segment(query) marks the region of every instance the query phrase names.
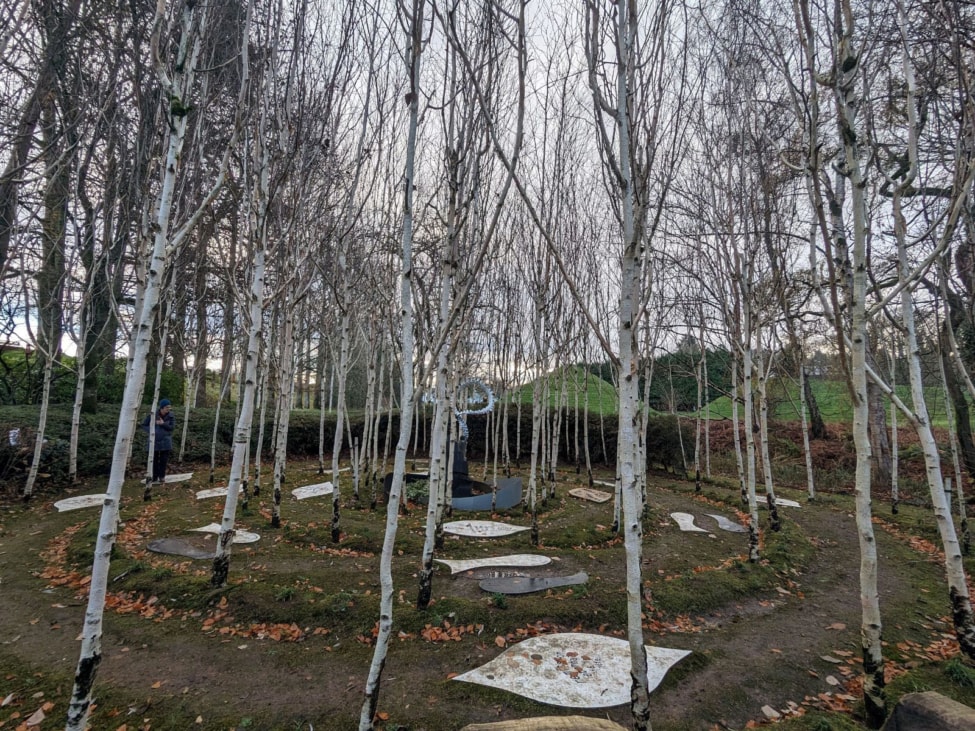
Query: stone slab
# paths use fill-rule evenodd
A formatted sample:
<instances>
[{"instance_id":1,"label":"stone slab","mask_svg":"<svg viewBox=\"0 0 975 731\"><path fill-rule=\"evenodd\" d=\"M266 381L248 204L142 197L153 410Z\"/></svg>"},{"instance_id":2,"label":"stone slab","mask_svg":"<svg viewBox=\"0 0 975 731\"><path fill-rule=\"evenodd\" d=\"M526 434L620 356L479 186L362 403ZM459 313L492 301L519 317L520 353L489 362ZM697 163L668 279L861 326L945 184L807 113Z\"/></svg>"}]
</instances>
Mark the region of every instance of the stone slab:
<instances>
[{"instance_id":1,"label":"stone slab","mask_svg":"<svg viewBox=\"0 0 975 731\"><path fill-rule=\"evenodd\" d=\"M491 521L470 520L468 521L453 521L444 523L443 528L444 532L466 537L489 538L506 536L530 529L525 526L517 526L501 522Z\"/></svg>"},{"instance_id":2,"label":"stone slab","mask_svg":"<svg viewBox=\"0 0 975 731\"><path fill-rule=\"evenodd\" d=\"M95 494L74 496L60 500L54 503L54 507L60 512L64 512L91 507L102 506L108 495L104 493L100 494Z\"/></svg>"},{"instance_id":3,"label":"stone slab","mask_svg":"<svg viewBox=\"0 0 975 731\"><path fill-rule=\"evenodd\" d=\"M589 488L573 488L568 491L569 495L585 500L597 503L604 503L613 499L613 494Z\"/></svg>"},{"instance_id":4,"label":"stone slab","mask_svg":"<svg viewBox=\"0 0 975 731\"><path fill-rule=\"evenodd\" d=\"M519 504L522 499L522 480L518 478L502 478L497 480L496 495L492 486L486 483L470 480L468 487L472 493L476 489L480 490L481 494L471 494L467 496L458 495L456 491L452 497L451 506L456 510L479 511L502 510L511 508Z\"/></svg>"},{"instance_id":5,"label":"stone slab","mask_svg":"<svg viewBox=\"0 0 975 731\"><path fill-rule=\"evenodd\" d=\"M291 491L293 496L299 500L315 497L319 497L332 494L334 493L334 488L331 482L325 482L311 485L309 485L297 488Z\"/></svg>"},{"instance_id":6,"label":"stone slab","mask_svg":"<svg viewBox=\"0 0 975 731\"><path fill-rule=\"evenodd\" d=\"M543 703L568 708L600 708L628 704L630 700L630 676L631 660L629 644L623 639L583 633L556 633L529 638L512 646L493 660L475 669L454 677L455 681L475 683L510 691ZM647 646L648 685L651 691L657 687L671 666L691 653L685 650Z\"/></svg>"},{"instance_id":7,"label":"stone slab","mask_svg":"<svg viewBox=\"0 0 975 731\"><path fill-rule=\"evenodd\" d=\"M583 584L588 581L588 576L585 571L567 576L533 577L497 578L485 579L479 582L480 588L487 592L513 595L537 592L559 587Z\"/></svg>"},{"instance_id":8,"label":"stone slab","mask_svg":"<svg viewBox=\"0 0 975 731\"><path fill-rule=\"evenodd\" d=\"M434 559L435 561L448 567L452 574L483 567L534 567L546 565L553 561L550 557L532 554L515 554L499 556L471 559L452 560L448 559Z\"/></svg>"},{"instance_id":9,"label":"stone slab","mask_svg":"<svg viewBox=\"0 0 975 731\"><path fill-rule=\"evenodd\" d=\"M213 559L215 555L215 542L212 535L205 536L181 537L167 537L151 540L147 545L149 550L158 553L187 557L193 559Z\"/></svg>"},{"instance_id":10,"label":"stone slab","mask_svg":"<svg viewBox=\"0 0 975 731\"><path fill-rule=\"evenodd\" d=\"M789 499L781 498L776 497L776 506L782 506L800 508L801 504L797 501Z\"/></svg>"},{"instance_id":11,"label":"stone slab","mask_svg":"<svg viewBox=\"0 0 975 731\"><path fill-rule=\"evenodd\" d=\"M701 528L694 523L694 517L692 514L681 512L673 512L669 515L678 525L681 531L686 532L692 532L709 533L706 529Z\"/></svg>"},{"instance_id":12,"label":"stone slab","mask_svg":"<svg viewBox=\"0 0 975 731\"><path fill-rule=\"evenodd\" d=\"M714 514L706 514L715 520L718 524L719 529L730 532L741 533L747 532L747 528L738 523L735 522L722 515Z\"/></svg>"},{"instance_id":13,"label":"stone slab","mask_svg":"<svg viewBox=\"0 0 975 731\"><path fill-rule=\"evenodd\" d=\"M202 490L196 493L196 499L198 500L216 497L223 497L227 496L229 488L227 487L221 487L219 488L214 488ZM239 487L238 494L243 493L243 488Z\"/></svg>"},{"instance_id":14,"label":"stone slab","mask_svg":"<svg viewBox=\"0 0 975 731\"><path fill-rule=\"evenodd\" d=\"M903 695L884 725L881 731L972 731L975 727L975 709L933 691L910 693Z\"/></svg>"},{"instance_id":15,"label":"stone slab","mask_svg":"<svg viewBox=\"0 0 975 731\"><path fill-rule=\"evenodd\" d=\"M260 538L259 534L254 533L242 530L236 528L233 541L234 544L245 544L257 542ZM220 524L216 523L212 523L202 527L191 529L193 531L219 535L221 528Z\"/></svg>"},{"instance_id":16,"label":"stone slab","mask_svg":"<svg viewBox=\"0 0 975 731\"><path fill-rule=\"evenodd\" d=\"M193 473L192 472L188 473L181 473L168 475L164 478L164 482L168 484L173 483L177 483L181 482L188 481L193 478Z\"/></svg>"},{"instance_id":17,"label":"stone slab","mask_svg":"<svg viewBox=\"0 0 975 731\"><path fill-rule=\"evenodd\" d=\"M571 716L552 716L510 720L480 724L470 724L462 728L461 731L626 731L626 728L614 722L604 719L573 715Z\"/></svg>"}]
</instances>

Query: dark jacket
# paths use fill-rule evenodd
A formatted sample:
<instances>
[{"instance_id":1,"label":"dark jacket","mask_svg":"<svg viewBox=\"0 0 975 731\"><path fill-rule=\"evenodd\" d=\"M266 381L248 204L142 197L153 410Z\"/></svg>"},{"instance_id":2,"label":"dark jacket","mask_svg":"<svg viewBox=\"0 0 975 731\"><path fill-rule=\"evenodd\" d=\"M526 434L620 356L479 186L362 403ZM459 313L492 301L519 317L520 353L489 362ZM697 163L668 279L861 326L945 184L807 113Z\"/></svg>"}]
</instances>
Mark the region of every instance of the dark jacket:
<instances>
[{"instance_id":1,"label":"dark jacket","mask_svg":"<svg viewBox=\"0 0 975 731\"><path fill-rule=\"evenodd\" d=\"M155 424L155 440L154 447L155 451L171 451L173 447L172 440L172 435L175 425L175 418L171 409L168 414L164 415L160 412L157 412L156 416L163 419L163 424ZM156 421L150 414L141 423L140 428L148 432L150 422Z\"/></svg>"}]
</instances>

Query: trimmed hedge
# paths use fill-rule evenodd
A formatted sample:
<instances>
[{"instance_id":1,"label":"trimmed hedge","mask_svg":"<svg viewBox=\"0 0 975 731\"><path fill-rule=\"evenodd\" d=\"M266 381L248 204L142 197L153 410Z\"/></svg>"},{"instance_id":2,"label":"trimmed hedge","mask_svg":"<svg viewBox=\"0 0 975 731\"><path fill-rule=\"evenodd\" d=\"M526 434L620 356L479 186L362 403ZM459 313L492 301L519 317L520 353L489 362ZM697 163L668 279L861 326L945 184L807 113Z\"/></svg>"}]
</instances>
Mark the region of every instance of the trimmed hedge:
<instances>
[{"instance_id":1,"label":"trimmed hedge","mask_svg":"<svg viewBox=\"0 0 975 731\"><path fill-rule=\"evenodd\" d=\"M0 406L0 482L12 486L21 484L32 459L38 412L37 406ZM82 414L78 454L78 472L80 477L107 475L110 469L119 415L118 405L104 407L94 414ZM71 411L69 406L55 405L50 408L40 471L57 484L67 479ZM651 417L647 440L648 466L680 471L683 464L675 416ZM315 458L319 452L320 411L315 410L295 410L291 415L288 443L288 457L299 459ZM185 463L209 464L216 409L199 408L191 410L186 436ZM599 416L591 416L589 427L591 459L595 465L615 466L617 427L616 419L604 418L602 425L605 433L601 436ZM217 435L217 462L229 464L236 409L231 405L221 409ZM532 427L530 409L522 409L520 455L515 454L516 414L510 413L508 430L513 459L528 460ZM469 432L468 455L472 462L484 458L486 416L468 417ZM563 463L574 461L574 415L570 412L563 424L564 435L560 442ZM146 460L145 433L137 430L130 465L135 468ZM184 410L178 405L174 410L177 420L174 436L174 460L178 456L184 428ZM334 434L334 414L326 414L324 442L326 455L330 458ZM269 418L264 428L264 453L271 458L273 425ZM361 440L363 414L354 411L350 416L353 435ZM421 429L420 452L427 448L430 411L428 407L423 414L426 420ZM693 448L692 424L682 423L685 454ZM395 445L399 427L398 414L393 414L390 426L393 430L391 444ZM383 448L387 423L385 414L380 421L379 445ZM18 430L18 444L12 444L9 436L12 430ZM256 448L258 429L252 430L252 448Z\"/></svg>"}]
</instances>

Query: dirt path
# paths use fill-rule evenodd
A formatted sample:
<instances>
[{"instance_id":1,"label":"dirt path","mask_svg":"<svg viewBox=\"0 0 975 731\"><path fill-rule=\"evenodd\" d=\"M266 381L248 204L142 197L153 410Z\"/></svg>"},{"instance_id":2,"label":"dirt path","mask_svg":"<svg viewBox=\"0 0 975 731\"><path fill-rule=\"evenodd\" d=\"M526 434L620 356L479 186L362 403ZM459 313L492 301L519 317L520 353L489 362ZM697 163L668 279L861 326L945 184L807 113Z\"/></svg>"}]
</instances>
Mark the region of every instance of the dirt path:
<instances>
[{"instance_id":1,"label":"dirt path","mask_svg":"<svg viewBox=\"0 0 975 731\"><path fill-rule=\"evenodd\" d=\"M655 720L679 728L712 728L716 723L739 729L749 718L762 717L755 710L767 705L784 713L791 702L801 703L806 695L838 692L826 679L831 676L842 681L837 664L821 659L838 651L859 654L858 548L854 517L837 510L804 505L801 509L780 508L787 518L796 521L807 535L816 536L818 545L811 564L792 584L764 598L751 598L708 616L714 629L680 637L688 642L679 646L698 651L708 658L708 663L674 686L669 686L654 696ZM880 530L876 531L881 559L881 604L887 614L915 605L910 575L905 576L901 564L906 550ZM672 504L687 506L686 498L676 497ZM921 572L932 570L924 563Z\"/></svg>"}]
</instances>

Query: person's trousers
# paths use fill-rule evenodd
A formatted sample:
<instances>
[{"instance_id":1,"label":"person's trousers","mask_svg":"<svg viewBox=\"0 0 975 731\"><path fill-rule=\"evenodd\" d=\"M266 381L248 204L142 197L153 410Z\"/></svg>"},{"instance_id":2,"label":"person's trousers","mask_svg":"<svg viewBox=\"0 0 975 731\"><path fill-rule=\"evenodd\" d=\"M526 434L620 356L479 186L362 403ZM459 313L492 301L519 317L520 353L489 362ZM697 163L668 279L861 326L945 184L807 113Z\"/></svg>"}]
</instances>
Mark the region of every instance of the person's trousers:
<instances>
[{"instance_id":1,"label":"person's trousers","mask_svg":"<svg viewBox=\"0 0 975 731\"><path fill-rule=\"evenodd\" d=\"M168 462L171 454L171 450L159 451L161 450L154 450L153 459L152 482L161 482L165 479Z\"/></svg>"}]
</instances>

